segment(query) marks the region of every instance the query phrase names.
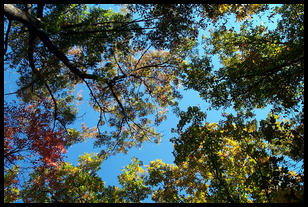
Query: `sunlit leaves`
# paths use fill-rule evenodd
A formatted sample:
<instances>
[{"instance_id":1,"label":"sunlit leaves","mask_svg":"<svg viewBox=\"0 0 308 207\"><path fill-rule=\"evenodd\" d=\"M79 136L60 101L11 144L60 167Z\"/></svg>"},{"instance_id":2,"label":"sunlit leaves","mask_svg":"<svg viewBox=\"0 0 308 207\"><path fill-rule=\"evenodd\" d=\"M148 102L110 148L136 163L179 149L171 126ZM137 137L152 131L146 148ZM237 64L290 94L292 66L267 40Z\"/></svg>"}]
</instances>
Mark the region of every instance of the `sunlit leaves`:
<instances>
[{"instance_id":1,"label":"sunlit leaves","mask_svg":"<svg viewBox=\"0 0 308 207\"><path fill-rule=\"evenodd\" d=\"M23 176L25 165L28 169L40 167L44 168L57 167L62 160L63 155L66 151L66 139L65 141L66 134L62 128L55 125L52 121L52 115L48 101L44 100L40 105L30 104L22 104L18 105L15 103L12 105L5 102L4 111L4 154L5 198L5 202L14 202L19 198L18 196L20 181ZM19 168L16 164L23 165L23 170L19 173Z\"/></svg>"},{"instance_id":2,"label":"sunlit leaves","mask_svg":"<svg viewBox=\"0 0 308 207\"><path fill-rule=\"evenodd\" d=\"M17 185L18 181L18 179L19 167L15 165L11 167L13 168L5 169L4 174L4 203L10 203L16 201L18 198L19 193L19 189Z\"/></svg>"},{"instance_id":3,"label":"sunlit leaves","mask_svg":"<svg viewBox=\"0 0 308 207\"><path fill-rule=\"evenodd\" d=\"M139 165L143 165L142 164L138 159L134 158L133 158L131 164L127 165L125 169L121 170L124 172L122 174L118 176L119 183L122 185L121 191L122 191L121 195L125 200L127 202L140 202L146 198L150 192L150 188L146 186L144 182L145 182L144 177L145 179L145 173L144 169Z\"/></svg>"},{"instance_id":4,"label":"sunlit leaves","mask_svg":"<svg viewBox=\"0 0 308 207\"><path fill-rule=\"evenodd\" d=\"M146 184L153 186L154 192L153 190L152 199L156 202L179 202L183 199L178 195L178 188L176 187L182 183L181 180L181 176L180 169L177 167L162 162L162 161L158 159L155 161L151 161L149 166L146 166L148 171L148 175L146 180Z\"/></svg>"},{"instance_id":5,"label":"sunlit leaves","mask_svg":"<svg viewBox=\"0 0 308 207\"><path fill-rule=\"evenodd\" d=\"M274 155L281 154L288 156L297 161L304 160L304 134L303 130L304 126L303 124L299 124L299 120L294 119L279 121L277 115L270 115L266 120L264 120L260 123L260 127L263 135L268 142L272 152Z\"/></svg>"},{"instance_id":6,"label":"sunlit leaves","mask_svg":"<svg viewBox=\"0 0 308 207\"><path fill-rule=\"evenodd\" d=\"M94 153L92 154L85 153L79 157L79 163L76 167L69 163L63 162L56 168L47 169L37 168L35 172L31 174L30 179L21 193L23 197L23 202L79 202L83 203L88 202L98 202L102 197L102 193L104 190L104 182L98 177L97 172L100 168L103 158Z\"/></svg>"},{"instance_id":7,"label":"sunlit leaves","mask_svg":"<svg viewBox=\"0 0 308 207\"><path fill-rule=\"evenodd\" d=\"M186 172L183 177L188 176L188 169L195 173L199 173L202 176L201 181L208 184L208 186L206 202L277 202L277 197L276 192L286 192L296 187L302 189L302 176L294 175L297 179L290 179L290 174L295 173L288 169L291 163L285 156L286 155L297 161L301 159L303 151L299 150L296 154L291 154L290 151L294 152L294 147L303 146L303 142L299 145L290 142L297 140L292 137L297 134L297 139L301 140L301 135L292 128L300 130L301 122L292 119L288 120L278 121L278 116L270 115L268 119L261 121L259 126L256 120L251 120L252 114L249 112L245 113L240 113L236 116L225 114L226 120L222 120L218 123L198 122L193 123L182 132L178 130L179 137L171 139L174 144L174 149L175 163ZM182 113L180 123L192 115L192 110ZM304 198L300 197L303 190L298 190L297 196L293 196L293 202L299 202ZM193 196L190 195L189 199L192 200ZM183 128L182 124L177 127ZM203 116L198 115L200 119ZM156 172L158 176L160 172Z\"/></svg>"},{"instance_id":8,"label":"sunlit leaves","mask_svg":"<svg viewBox=\"0 0 308 207\"><path fill-rule=\"evenodd\" d=\"M128 8L131 12L137 12L146 18L145 25L146 27L150 27L153 29L148 31L148 36L156 48L167 48L173 50L173 49L177 50L178 46L182 46L181 41L188 39L196 39L199 32L198 28L205 28L210 22L215 23L225 14L236 13L238 20L243 19L249 15L264 9L264 5L255 4L251 5L247 5L237 4L233 5L223 4L171 4L167 5L153 4L147 4L141 5L129 5Z\"/></svg>"}]
</instances>

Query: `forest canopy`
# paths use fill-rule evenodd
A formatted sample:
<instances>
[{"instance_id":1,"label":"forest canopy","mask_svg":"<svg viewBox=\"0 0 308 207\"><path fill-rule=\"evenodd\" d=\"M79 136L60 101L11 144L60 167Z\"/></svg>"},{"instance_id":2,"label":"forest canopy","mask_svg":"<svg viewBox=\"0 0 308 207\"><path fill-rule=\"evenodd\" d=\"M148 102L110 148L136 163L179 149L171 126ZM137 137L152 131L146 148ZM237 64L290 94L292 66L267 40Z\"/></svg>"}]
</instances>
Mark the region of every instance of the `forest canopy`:
<instances>
[{"instance_id":1,"label":"forest canopy","mask_svg":"<svg viewBox=\"0 0 308 207\"><path fill-rule=\"evenodd\" d=\"M247 203L304 202L304 4L269 5L265 4L136 4L122 5L118 12L98 5L72 4L4 4L4 62L6 69L18 74L17 91L4 94L4 202L21 202L112 203L145 202L148 197L154 202L172 202ZM132 148L148 142L159 143L163 135L155 129L166 120L170 109L180 118L176 128L170 129L176 136L167 138L174 144L173 154L175 163L167 164L158 159L146 164L134 157L117 178L121 187L106 185L98 173L105 160L118 153L126 153ZM74 93L77 86L83 86L90 97L86 102L97 114L96 123L93 127L82 123L81 130L70 126L78 121L79 102L83 100L82 95ZM63 160L63 156L69 148L89 138L95 139L94 146L100 149L100 153L85 153L80 155L77 166ZM211 106L206 109L191 105L184 111L177 106L181 100L183 90L190 89L198 92L203 101ZM219 122L207 122L207 112L213 109L233 109L237 114L223 113ZM254 109L263 109L269 105L272 109L265 120L257 120ZM16 95L18 101L6 101L6 97ZM261 16L266 18L260 23L255 20ZM27 170L22 170L26 162Z\"/></svg>"}]
</instances>

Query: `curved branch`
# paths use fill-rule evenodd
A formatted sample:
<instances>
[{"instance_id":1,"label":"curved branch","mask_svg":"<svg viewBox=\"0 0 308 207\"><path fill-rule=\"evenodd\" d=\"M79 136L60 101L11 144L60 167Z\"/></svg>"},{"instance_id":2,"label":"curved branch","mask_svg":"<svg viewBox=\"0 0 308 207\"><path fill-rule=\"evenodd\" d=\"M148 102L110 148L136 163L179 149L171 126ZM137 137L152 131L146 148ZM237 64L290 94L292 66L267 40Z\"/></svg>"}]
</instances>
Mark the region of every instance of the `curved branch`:
<instances>
[{"instance_id":1,"label":"curved branch","mask_svg":"<svg viewBox=\"0 0 308 207\"><path fill-rule=\"evenodd\" d=\"M14 5L10 4L4 4L4 15L8 16L6 17L13 19L11 20L16 20L26 25L27 26L34 27L38 27L41 25L41 21L35 18L21 10L15 7Z\"/></svg>"},{"instance_id":2,"label":"curved branch","mask_svg":"<svg viewBox=\"0 0 308 207\"><path fill-rule=\"evenodd\" d=\"M122 69L116 58L116 56L114 53L113 57L114 55L114 59L118 67L122 74L126 77L127 75Z\"/></svg>"},{"instance_id":3,"label":"curved branch","mask_svg":"<svg viewBox=\"0 0 308 207\"><path fill-rule=\"evenodd\" d=\"M90 92L90 94L94 100L94 101L99 108L100 110L100 114L99 119L97 125L98 134L101 134L99 127L99 123L101 122L102 118L103 111L105 114L106 112L101 105L94 94L90 86L86 80L83 80L88 88Z\"/></svg>"},{"instance_id":4,"label":"curved branch","mask_svg":"<svg viewBox=\"0 0 308 207\"><path fill-rule=\"evenodd\" d=\"M72 35L89 34L105 33L112 32L116 32L114 33L121 32L129 32L134 30L138 30L139 28L135 29L107 29L101 30L103 29L91 30L74 31L70 30L71 31L64 31L59 34L63 35ZM152 29L156 29L153 27L149 27L147 28L141 28L145 30Z\"/></svg>"}]
</instances>

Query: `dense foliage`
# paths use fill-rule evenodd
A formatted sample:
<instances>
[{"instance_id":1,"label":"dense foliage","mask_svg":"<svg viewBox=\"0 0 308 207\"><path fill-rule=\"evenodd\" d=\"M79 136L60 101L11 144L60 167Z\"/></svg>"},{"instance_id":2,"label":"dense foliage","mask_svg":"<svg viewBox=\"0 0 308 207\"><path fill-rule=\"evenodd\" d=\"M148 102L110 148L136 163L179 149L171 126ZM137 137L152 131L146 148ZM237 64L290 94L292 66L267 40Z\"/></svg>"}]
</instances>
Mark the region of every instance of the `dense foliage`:
<instances>
[{"instance_id":1,"label":"dense foliage","mask_svg":"<svg viewBox=\"0 0 308 207\"><path fill-rule=\"evenodd\" d=\"M4 202L13 202L20 200L27 202L78 202L87 203L142 202L150 196L154 202L224 202L228 203L251 202L304 202L304 5L296 4L274 5L248 4L152 4L124 5L119 12L104 9L98 5L70 4L4 4L5 33L4 38L4 60L7 67L19 74L18 91L6 95L16 94L20 102L4 103ZM104 160L116 153L127 153L130 148L149 142L159 143L162 135L155 130L166 118L167 108L172 108L180 119L176 129L171 130L177 135L169 140L174 144L174 164L167 164L158 159L146 165L136 158L124 168L118 179L120 186L107 186L97 173ZM187 111L181 111L177 106L181 96L180 87L197 90L204 101L211 103L209 108L234 108L236 115L224 113L219 123L206 122L206 112L195 106L188 107ZM82 85L87 89L90 97L89 104L97 114L95 127L82 124L81 131L69 126L77 121L78 103L84 98L74 92L76 87ZM80 156L77 166L63 161L63 155L69 147L87 138L95 139L94 146L101 148L101 153L86 153ZM272 105L272 111L265 120L256 120L253 110ZM266 17L266 22L254 22L258 15ZM222 64L220 68L212 64L217 56ZM21 181L22 175L27 175L27 181ZM268 27L271 21L275 26Z\"/></svg>"}]
</instances>

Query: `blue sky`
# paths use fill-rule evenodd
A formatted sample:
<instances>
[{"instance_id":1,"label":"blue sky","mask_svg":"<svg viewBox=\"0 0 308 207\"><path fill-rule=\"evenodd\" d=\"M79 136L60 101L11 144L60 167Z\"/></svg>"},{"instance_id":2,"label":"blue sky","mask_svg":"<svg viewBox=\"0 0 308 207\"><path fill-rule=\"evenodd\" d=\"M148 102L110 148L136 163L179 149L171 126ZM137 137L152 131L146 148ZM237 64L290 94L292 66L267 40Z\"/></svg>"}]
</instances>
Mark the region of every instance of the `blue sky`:
<instances>
[{"instance_id":1,"label":"blue sky","mask_svg":"<svg viewBox=\"0 0 308 207\"><path fill-rule=\"evenodd\" d=\"M131 162L132 157L136 157L146 165L150 163L153 160L159 159L166 163L173 164L173 157L172 153L173 149L172 143L168 140L176 135L171 133L171 128L176 128L179 119L170 109L167 118L157 129L157 131L163 134L162 140L160 144L148 143L144 143L141 149L137 148L133 148L127 152L129 154L116 154L103 162L99 174L107 185L118 185L117 177L125 166ZM198 93L192 90L185 90L181 89L183 99L179 101L179 106L181 110L186 110L188 106L198 106L207 113L207 122L217 122L222 118L221 114L222 110L217 111L215 110L208 111L207 108L209 106L204 100L200 98ZM96 126L98 117L97 113L92 110L87 103L87 99L89 98L88 89L85 87L78 86L76 89L76 93L82 90L82 94L84 99L82 104L79 107L79 116L83 115L71 126L81 130L81 122L85 122L88 127ZM67 150L65 161L71 162L76 165L79 156L85 152L100 152L100 148L93 148L94 139L90 139L85 142L74 145ZM17 90L16 81L19 75L14 71L8 71L5 66L4 75L4 93L9 93ZM266 118L270 109L269 108L255 111L258 119ZM107 9L109 8L117 10L120 7L112 5L103 5L102 7ZM16 99L15 94L3 97L7 101ZM216 57L212 63L218 69L220 65L219 61ZM256 24L260 24L261 20L253 19ZM229 109L225 112L234 112L233 110ZM239 26L232 23L230 23L230 26ZM274 27L274 24L269 26ZM266 21L266 19L261 21Z\"/></svg>"}]
</instances>

